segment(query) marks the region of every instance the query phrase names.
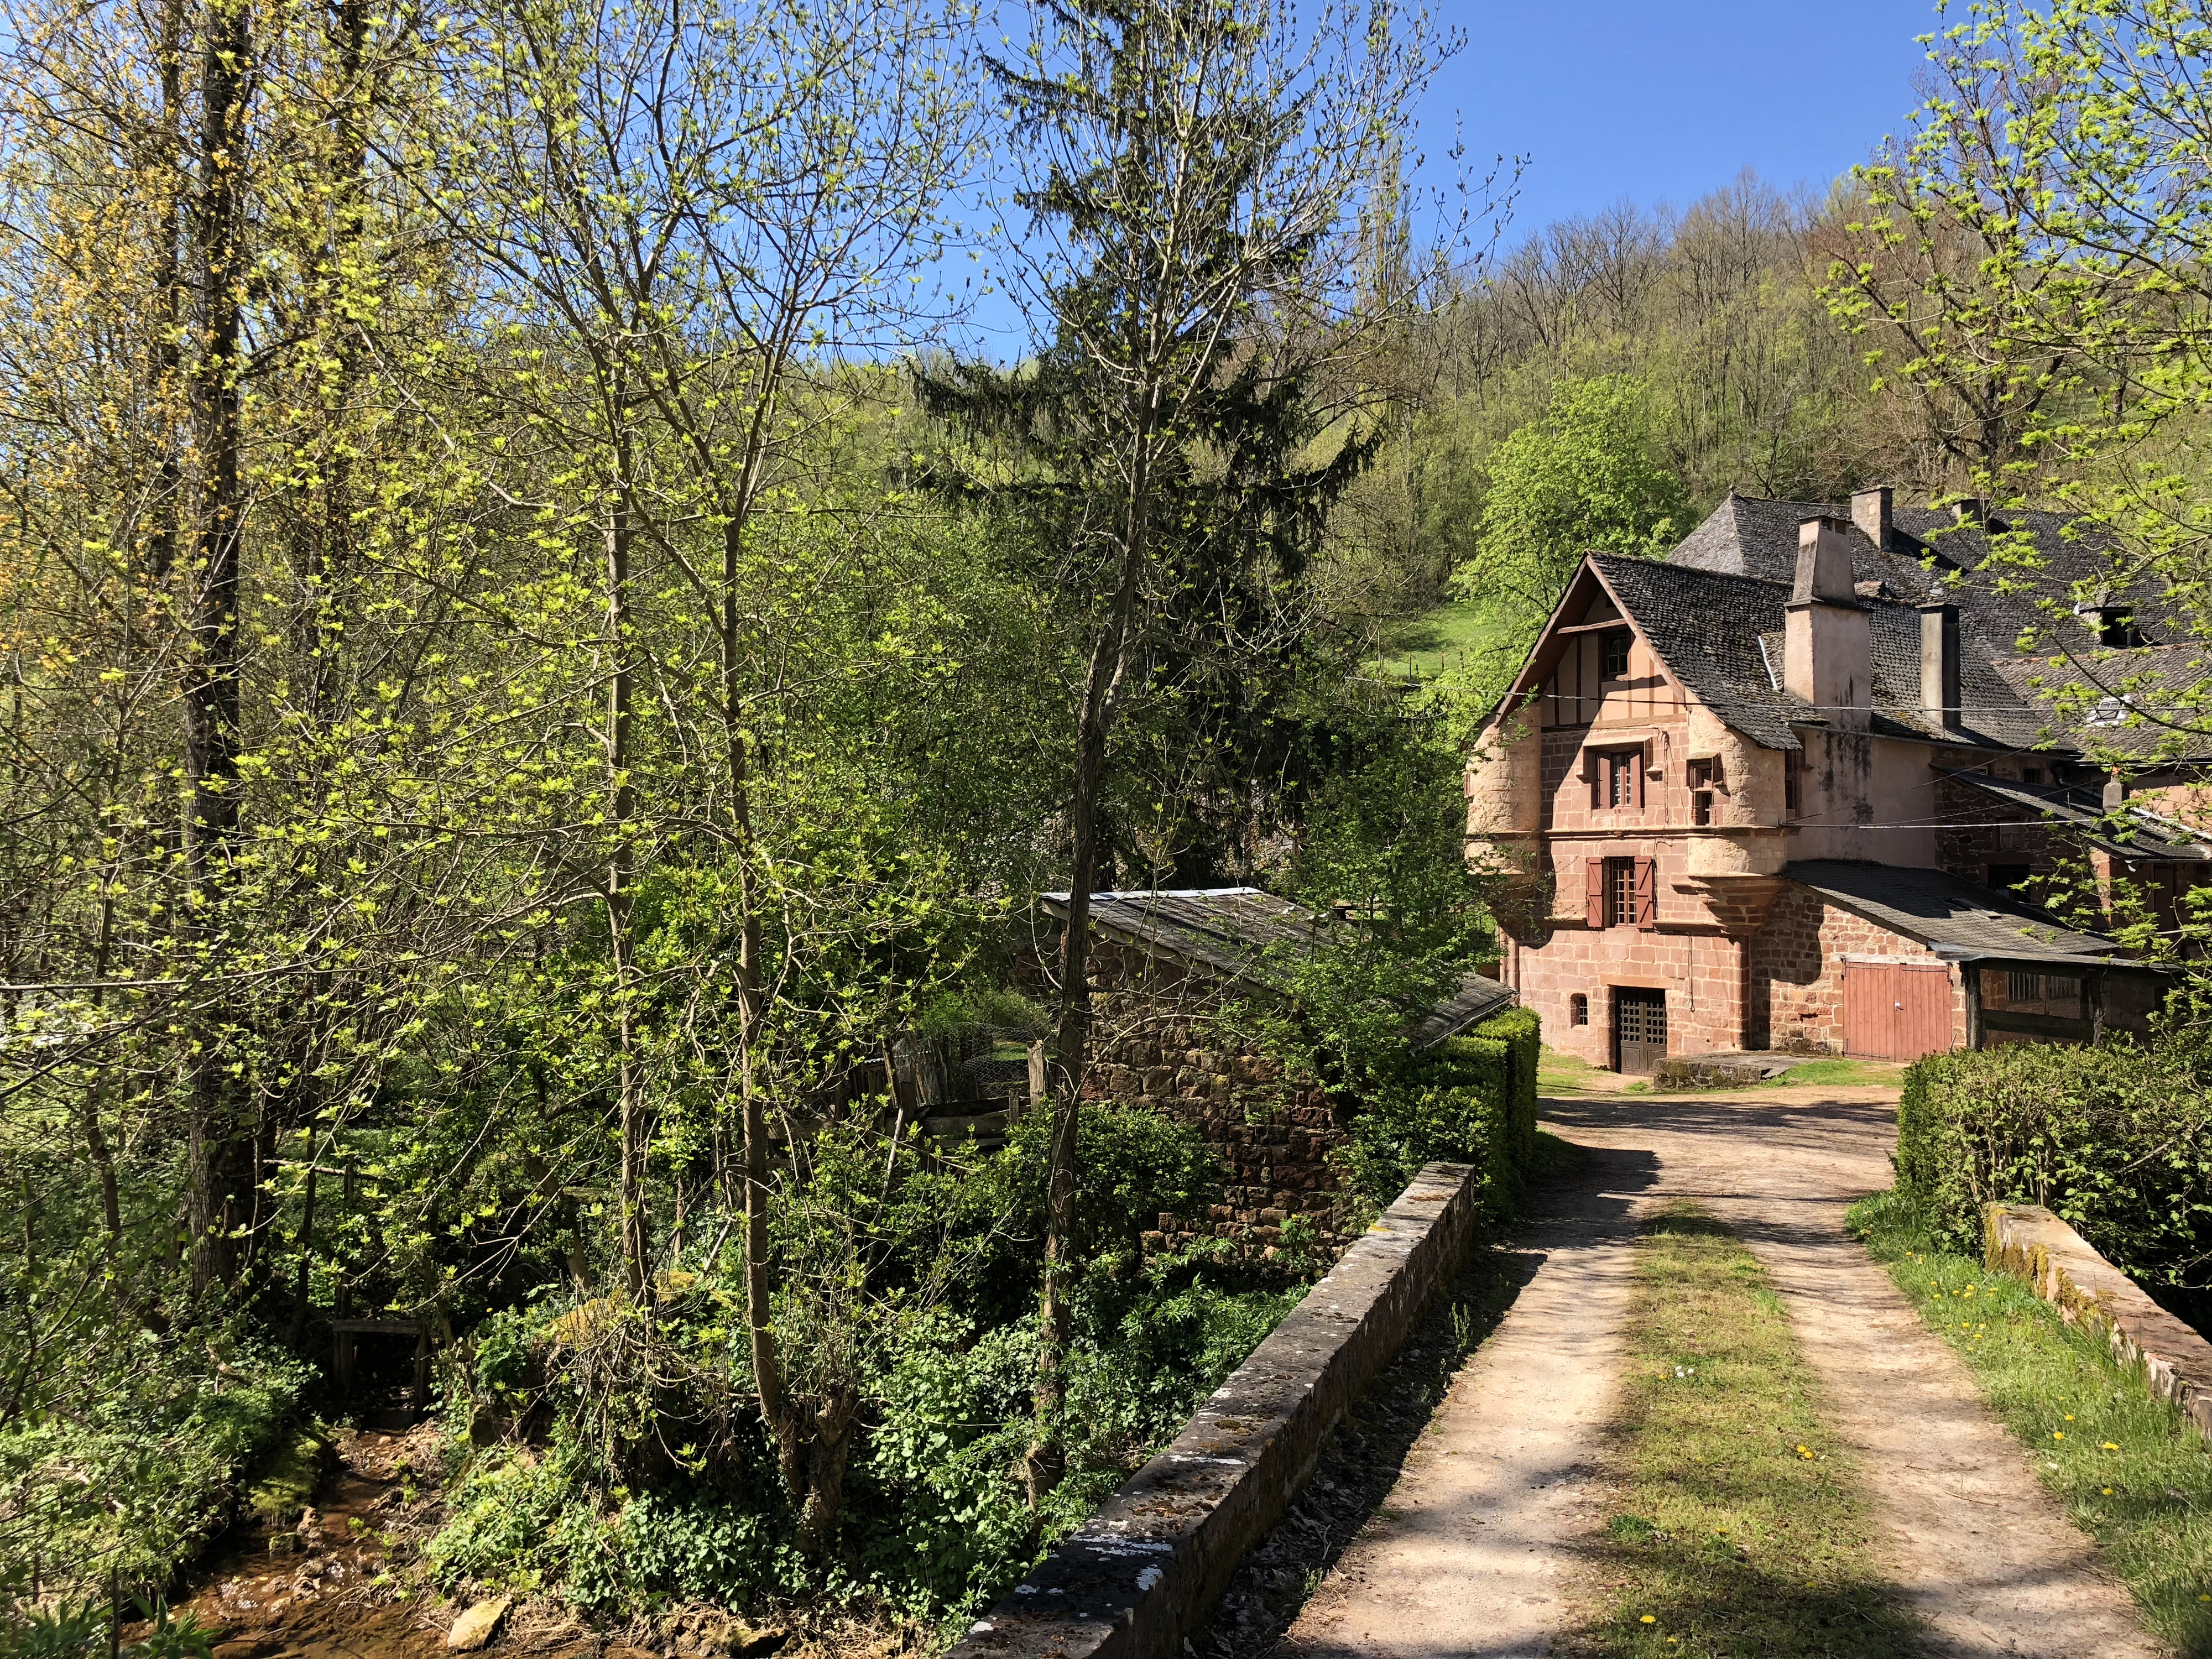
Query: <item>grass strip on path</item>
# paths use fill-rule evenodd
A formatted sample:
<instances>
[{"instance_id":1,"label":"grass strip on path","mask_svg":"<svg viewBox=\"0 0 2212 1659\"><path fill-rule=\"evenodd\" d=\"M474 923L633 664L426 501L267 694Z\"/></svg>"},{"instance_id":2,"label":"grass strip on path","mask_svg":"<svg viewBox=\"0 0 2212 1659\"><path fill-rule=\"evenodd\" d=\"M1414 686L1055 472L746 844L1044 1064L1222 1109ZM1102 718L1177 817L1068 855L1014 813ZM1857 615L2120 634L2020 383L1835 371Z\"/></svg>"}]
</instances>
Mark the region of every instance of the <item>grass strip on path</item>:
<instances>
[{"instance_id":1,"label":"grass strip on path","mask_svg":"<svg viewBox=\"0 0 2212 1659\"><path fill-rule=\"evenodd\" d=\"M2212 1452L2175 1407L2150 1395L2139 1372L2116 1361L2102 1334L2069 1324L2024 1282L1966 1255L1933 1248L1927 1228L1906 1200L1893 1191L1863 1200L1849 1212L1849 1224L1972 1371L1994 1411L2032 1450L2038 1475L2098 1544L2106 1565L2127 1584L2150 1629L2187 1655L2212 1659Z\"/></svg>"},{"instance_id":2,"label":"grass strip on path","mask_svg":"<svg viewBox=\"0 0 2212 1659\"><path fill-rule=\"evenodd\" d=\"M1628 1335L1622 1412L1610 1450L1611 1503L1604 1536L1590 1546L1582 1626L1559 1641L1559 1651L1593 1659L1686 1655L1767 1659L1889 1659L1918 1651L1918 1626L1881 1575L1874 1558L1875 1526L1846 1459L1826 1427L1816 1382L1793 1337L1783 1303L1754 1257L1714 1218L1691 1206L1675 1206L1658 1215L1638 1245L1638 1285Z\"/></svg>"}]
</instances>

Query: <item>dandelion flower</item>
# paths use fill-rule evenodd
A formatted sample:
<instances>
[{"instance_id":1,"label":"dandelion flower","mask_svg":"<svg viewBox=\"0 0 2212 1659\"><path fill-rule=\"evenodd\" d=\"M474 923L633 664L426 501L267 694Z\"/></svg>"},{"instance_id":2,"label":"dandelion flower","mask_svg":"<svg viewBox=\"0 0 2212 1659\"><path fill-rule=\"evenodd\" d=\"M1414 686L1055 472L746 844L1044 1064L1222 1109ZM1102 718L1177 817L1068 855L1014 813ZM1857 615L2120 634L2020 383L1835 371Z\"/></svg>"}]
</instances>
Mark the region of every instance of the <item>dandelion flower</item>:
<instances>
[{"instance_id":1,"label":"dandelion flower","mask_svg":"<svg viewBox=\"0 0 2212 1659\"><path fill-rule=\"evenodd\" d=\"M2101 1489L2102 1495L2108 1496L2113 1495L2114 1489L2109 1486Z\"/></svg>"},{"instance_id":2,"label":"dandelion flower","mask_svg":"<svg viewBox=\"0 0 2212 1659\"><path fill-rule=\"evenodd\" d=\"M1645 1614L1641 1617L1640 1623L1649 1625L1656 1623L1655 1615Z\"/></svg>"},{"instance_id":3,"label":"dandelion flower","mask_svg":"<svg viewBox=\"0 0 2212 1659\"><path fill-rule=\"evenodd\" d=\"M2051 1437L2056 1440L2062 1440L2065 1437L2063 1431L2054 1431Z\"/></svg>"},{"instance_id":4,"label":"dandelion flower","mask_svg":"<svg viewBox=\"0 0 2212 1659\"><path fill-rule=\"evenodd\" d=\"M2101 1449L2116 1450L2120 1449L2116 1443L2107 1441L2101 1443Z\"/></svg>"}]
</instances>

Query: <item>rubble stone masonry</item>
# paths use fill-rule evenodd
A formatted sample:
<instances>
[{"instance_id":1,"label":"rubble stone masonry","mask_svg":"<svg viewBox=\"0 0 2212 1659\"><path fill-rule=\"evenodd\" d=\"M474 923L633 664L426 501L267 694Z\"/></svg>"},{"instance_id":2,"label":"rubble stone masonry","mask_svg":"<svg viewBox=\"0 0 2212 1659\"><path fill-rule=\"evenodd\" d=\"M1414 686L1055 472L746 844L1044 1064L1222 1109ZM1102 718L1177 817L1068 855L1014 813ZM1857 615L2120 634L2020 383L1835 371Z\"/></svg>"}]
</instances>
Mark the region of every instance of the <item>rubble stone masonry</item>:
<instances>
[{"instance_id":1,"label":"rubble stone masonry","mask_svg":"<svg viewBox=\"0 0 2212 1659\"><path fill-rule=\"evenodd\" d=\"M1286 1082L1279 1061L1237 1033L1224 1012L1234 993L1204 969L1149 953L1140 945L1100 935L1093 949L1094 1026L1088 1097L1143 1104L1196 1128L1226 1171L1224 1201L1204 1217L1160 1216L1157 1231L1145 1235L1148 1249L1179 1249L1209 1235L1261 1249L1279 1243L1285 1222L1298 1217L1333 1259L1350 1243L1353 1196L1330 1156L1350 1140L1321 1089Z\"/></svg>"},{"instance_id":2,"label":"rubble stone masonry","mask_svg":"<svg viewBox=\"0 0 2212 1659\"><path fill-rule=\"evenodd\" d=\"M1749 945L1750 1009L1746 1047L1788 1052L1841 1054L1844 1050L1844 981L1846 954L1909 963L1937 963L1940 959L1920 944L1832 903L1812 890L1793 883L1786 885L1773 902L1764 925ZM1966 1036L1964 1002L1954 973L1954 1043L1963 1047Z\"/></svg>"}]
</instances>

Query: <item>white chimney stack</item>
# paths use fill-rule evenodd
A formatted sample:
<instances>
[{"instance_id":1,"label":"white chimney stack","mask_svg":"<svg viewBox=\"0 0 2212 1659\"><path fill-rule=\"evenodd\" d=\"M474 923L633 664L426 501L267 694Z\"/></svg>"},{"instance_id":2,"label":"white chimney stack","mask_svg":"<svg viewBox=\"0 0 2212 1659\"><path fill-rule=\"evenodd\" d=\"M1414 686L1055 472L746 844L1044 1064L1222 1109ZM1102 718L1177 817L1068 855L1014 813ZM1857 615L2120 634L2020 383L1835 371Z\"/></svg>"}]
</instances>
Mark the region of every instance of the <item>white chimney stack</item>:
<instances>
[{"instance_id":1,"label":"white chimney stack","mask_svg":"<svg viewBox=\"0 0 2212 1659\"><path fill-rule=\"evenodd\" d=\"M1795 585L1786 615L1784 683L1788 690L1814 705L1818 714L1836 726L1864 729L1871 720L1871 614L1856 593L1847 526L1823 515L1802 522Z\"/></svg>"}]
</instances>

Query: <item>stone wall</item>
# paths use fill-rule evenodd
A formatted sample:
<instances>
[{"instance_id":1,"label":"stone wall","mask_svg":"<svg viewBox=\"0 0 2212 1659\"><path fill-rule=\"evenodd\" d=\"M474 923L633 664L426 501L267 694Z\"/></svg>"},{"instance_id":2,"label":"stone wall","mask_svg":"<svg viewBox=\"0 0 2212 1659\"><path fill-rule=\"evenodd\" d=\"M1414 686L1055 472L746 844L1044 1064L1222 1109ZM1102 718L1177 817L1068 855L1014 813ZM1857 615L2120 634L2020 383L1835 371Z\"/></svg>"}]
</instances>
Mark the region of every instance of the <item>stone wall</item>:
<instances>
[{"instance_id":1,"label":"stone wall","mask_svg":"<svg viewBox=\"0 0 2212 1659\"><path fill-rule=\"evenodd\" d=\"M1937 867L1978 884L1985 882L1990 865L2027 866L2031 875L2041 878L2056 872L2061 857L2079 854L2081 848L2043 824L2020 822L2029 815L2022 808L1970 788L1948 777L1936 777L1936 800Z\"/></svg>"},{"instance_id":2,"label":"stone wall","mask_svg":"<svg viewBox=\"0 0 2212 1659\"><path fill-rule=\"evenodd\" d=\"M1511 970L1522 1005L1539 1013L1548 1044L1601 1067L1611 1068L1612 990L1622 987L1667 991L1670 1053L1692 1055L1728 1051L1742 1046L1741 947L1723 935L1619 927L1593 930L1572 922L1555 927L1540 949L1523 946L1514 951ZM1573 1024L1571 1000L1577 993L1588 998L1586 1024Z\"/></svg>"},{"instance_id":3,"label":"stone wall","mask_svg":"<svg viewBox=\"0 0 2212 1659\"><path fill-rule=\"evenodd\" d=\"M1334 1252L1348 1243L1353 1199L1331 1155L1350 1139L1321 1090L1285 1082L1279 1063L1224 1019L1224 1005L1256 994L1176 959L1153 955L1137 944L1102 935L1095 941L1091 975L1096 992L1089 1097L1144 1104L1197 1129L1224 1170L1224 1201L1203 1217L1163 1216L1145 1241L1151 1249L1182 1248L1203 1237L1219 1237L1265 1250L1279 1244L1285 1221L1297 1216Z\"/></svg>"},{"instance_id":4,"label":"stone wall","mask_svg":"<svg viewBox=\"0 0 2212 1659\"><path fill-rule=\"evenodd\" d=\"M2039 1296L2057 1306L2066 1321L2102 1329L2121 1364L2136 1367L2151 1395L2172 1401L2200 1436L2212 1441L2212 1344L2191 1326L2158 1305L2143 1290L2049 1210L2041 1206L1992 1203L1984 1208L1985 1260L1990 1267L2028 1280Z\"/></svg>"},{"instance_id":5,"label":"stone wall","mask_svg":"<svg viewBox=\"0 0 2212 1659\"><path fill-rule=\"evenodd\" d=\"M1921 945L1829 902L1812 890L1791 882L1776 897L1762 927L1749 945L1749 1008L1747 1047L1789 1052L1841 1054L1844 1050L1844 958L1846 954L1914 963L1936 963L1942 960ZM1953 970L1953 1046L1965 1046L1966 1035L1963 995Z\"/></svg>"},{"instance_id":6,"label":"stone wall","mask_svg":"<svg viewBox=\"0 0 2212 1659\"><path fill-rule=\"evenodd\" d=\"M1312 1472L1324 1442L1350 1405L1401 1347L1425 1302L1463 1257L1479 1218L1480 1179L1468 1165L1431 1164L1216 1392L1176 1439L966 1632L947 1659L1181 1659L1249 1548L1273 1528Z\"/></svg>"}]
</instances>

